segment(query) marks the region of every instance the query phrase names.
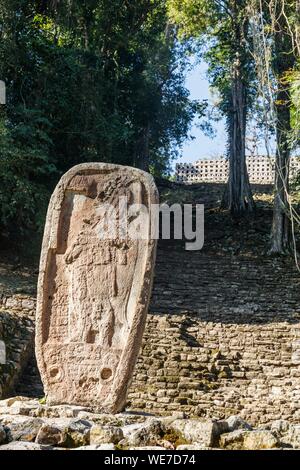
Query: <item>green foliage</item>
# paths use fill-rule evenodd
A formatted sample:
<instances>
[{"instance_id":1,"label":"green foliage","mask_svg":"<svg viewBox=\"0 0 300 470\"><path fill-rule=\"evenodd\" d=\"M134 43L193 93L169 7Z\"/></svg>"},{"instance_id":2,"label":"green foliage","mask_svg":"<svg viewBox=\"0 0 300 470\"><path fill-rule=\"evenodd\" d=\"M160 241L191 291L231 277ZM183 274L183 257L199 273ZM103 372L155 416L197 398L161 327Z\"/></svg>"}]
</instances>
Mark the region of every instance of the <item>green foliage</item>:
<instances>
[{"instance_id":1,"label":"green foliage","mask_svg":"<svg viewBox=\"0 0 300 470\"><path fill-rule=\"evenodd\" d=\"M249 112L254 104L254 99L256 95L254 62L251 53L251 36L249 32L249 22L247 10L247 0L236 2L229 0L168 0L168 9L171 19L177 24L181 38L192 38L197 41L195 50L197 54L207 62L209 66L208 75L212 88L218 92L220 99L218 103L219 108L223 115L228 119L232 110L232 90L233 68L237 58L241 63L242 78L247 92L247 108Z\"/></svg>"},{"instance_id":2,"label":"green foliage","mask_svg":"<svg viewBox=\"0 0 300 470\"><path fill-rule=\"evenodd\" d=\"M7 129L3 122L4 121L0 121L0 137L1 141L0 152L0 212L1 228L5 228L9 230L11 234L18 235L23 235L29 230L38 230L43 222L43 218L48 198L48 193L44 185L39 182L53 171L53 168L48 164L47 159L42 149L38 149L30 146L23 145L20 143L16 144L16 140L12 136L14 132ZM26 140L26 127L15 130Z\"/></svg>"},{"instance_id":3,"label":"green foliage","mask_svg":"<svg viewBox=\"0 0 300 470\"><path fill-rule=\"evenodd\" d=\"M287 79L290 84L291 94L291 115L292 137L292 146L297 148L300 144L300 73L299 68L291 71L288 75Z\"/></svg>"},{"instance_id":4,"label":"green foliage","mask_svg":"<svg viewBox=\"0 0 300 470\"><path fill-rule=\"evenodd\" d=\"M171 160L177 156L179 147L188 135L191 122L195 114L203 116L206 103L191 102L185 86L186 46L178 43L173 29L168 23L165 0L137 0L130 2L123 0L79 0L46 2L34 0L0 0L0 78L6 82L8 100L0 145L2 163L0 176L12 191L13 205L10 213L3 194L0 224L5 227L17 213L16 222L25 226L33 224L40 195L49 193L60 175L75 164L88 161L104 161L150 168L155 175L167 174ZM16 183L11 182L18 178L19 192L15 194Z\"/></svg>"},{"instance_id":5,"label":"green foliage","mask_svg":"<svg viewBox=\"0 0 300 470\"><path fill-rule=\"evenodd\" d=\"M192 37L193 38L198 37L208 32L215 24L216 18L214 14L214 2L210 0L167 0L169 16L178 25L179 33L182 38Z\"/></svg>"}]
</instances>

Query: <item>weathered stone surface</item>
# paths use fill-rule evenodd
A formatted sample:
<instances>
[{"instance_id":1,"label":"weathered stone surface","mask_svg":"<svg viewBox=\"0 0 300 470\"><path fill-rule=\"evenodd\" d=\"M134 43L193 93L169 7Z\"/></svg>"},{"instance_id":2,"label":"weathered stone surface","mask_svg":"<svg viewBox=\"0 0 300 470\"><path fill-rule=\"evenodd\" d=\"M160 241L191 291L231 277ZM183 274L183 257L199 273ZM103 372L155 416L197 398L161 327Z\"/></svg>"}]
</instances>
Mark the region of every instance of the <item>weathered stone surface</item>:
<instances>
[{"instance_id":1,"label":"weathered stone surface","mask_svg":"<svg viewBox=\"0 0 300 470\"><path fill-rule=\"evenodd\" d=\"M21 405L19 404L24 403L28 404L31 403L35 405L37 405L38 404L36 400L31 400L30 398L21 396L15 396L0 401L0 407L1 413L3 408L7 408L12 407L16 405Z\"/></svg>"},{"instance_id":2,"label":"weathered stone surface","mask_svg":"<svg viewBox=\"0 0 300 470\"><path fill-rule=\"evenodd\" d=\"M79 449L86 450L105 450L137 448L152 448L168 450L192 450L231 449L252 450L286 448L300 448L300 426L291 425L288 421L276 421L252 430L240 429L228 433L228 424L227 420L176 419L172 416L166 417L151 417L143 415L122 413L118 414L100 414L80 411L87 414L89 419L69 417L70 411L74 407L44 405L44 414L42 418L15 414L15 406L25 401L11 401L10 406L6 407L13 414L0 415L0 449L6 449L6 443L13 439L12 444L21 442L21 449L24 441L33 442L43 448L57 450ZM228 422L242 423L234 415ZM32 405L39 402L32 400ZM55 415L60 417L46 417Z\"/></svg>"},{"instance_id":3,"label":"weathered stone surface","mask_svg":"<svg viewBox=\"0 0 300 470\"><path fill-rule=\"evenodd\" d=\"M0 415L0 422L7 430L7 436L9 441L26 441L31 442L35 441L37 435L43 423L40 419L23 416L12 416Z\"/></svg>"},{"instance_id":4,"label":"weathered stone surface","mask_svg":"<svg viewBox=\"0 0 300 470\"><path fill-rule=\"evenodd\" d=\"M134 433L135 433L145 427L145 421L141 422L137 422L130 424L128 424L122 427L123 434L125 439L127 439Z\"/></svg>"},{"instance_id":5,"label":"weathered stone surface","mask_svg":"<svg viewBox=\"0 0 300 470\"><path fill-rule=\"evenodd\" d=\"M250 425L244 420L239 416L231 416L226 420L228 427L228 432L232 432L240 429L247 430L251 430L252 428L252 426Z\"/></svg>"},{"instance_id":6,"label":"weathered stone surface","mask_svg":"<svg viewBox=\"0 0 300 470\"><path fill-rule=\"evenodd\" d=\"M0 445L4 443L6 440L6 433L4 428L1 424L0 427Z\"/></svg>"},{"instance_id":7,"label":"weathered stone surface","mask_svg":"<svg viewBox=\"0 0 300 470\"><path fill-rule=\"evenodd\" d=\"M34 335L34 325L32 319L26 318L26 314L20 315L14 312L9 313L5 311L1 311L1 289L0 292L0 346L2 353L1 352L0 371L0 398L8 396L14 392L14 388L21 375L23 369L29 358L32 353L32 347ZM1 278L0 280L0 288L1 286Z\"/></svg>"},{"instance_id":8,"label":"weathered stone surface","mask_svg":"<svg viewBox=\"0 0 300 470\"><path fill-rule=\"evenodd\" d=\"M29 399L25 397L14 397L10 399L0 401L0 414L3 415L8 414L13 415L34 416L38 416L41 406L37 401Z\"/></svg>"},{"instance_id":9,"label":"weathered stone surface","mask_svg":"<svg viewBox=\"0 0 300 470\"><path fill-rule=\"evenodd\" d=\"M129 450L140 450L144 451L161 450L165 450L165 448L160 446L145 446L143 447L130 447Z\"/></svg>"},{"instance_id":10,"label":"weathered stone surface","mask_svg":"<svg viewBox=\"0 0 300 470\"><path fill-rule=\"evenodd\" d=\"M244 439L244 450L255 450L272 449L278 447L278 439L274 435L274 434L269 431L265 430L259 430L251 432L246 432Z\"/></svg>"},{"instance_id":11,"label":"weathered stone surface","mask_svg":"<svg viewBox=\"0 0 300 470\"><path fill-rule=\"evenodd\" d=\"M220 440L220 447L226 449L226 448L232 450L239 450L243 448L243 443L245 431L241 429L242 430L237 430L232 432L221 435Z\"/></svg>"},{"instance_id":12,"label":"weathered stone surface","mask_svg":"<svg viewBox=\"0 0 300 470\"><path fill-rule=\"evenodd\" d=\"M40 445L36 443L30 442L25 442L20 441L16 442L12 442L8 444L1 446L0 447L0 451L30 451L47 450L51 450L49 447Z\"/></svg>"},{"instance_id":13,"label":"weathered stone surface","mask_svg":"<svg viewBox=\"0 0 300 470\"><path fill-rule=\"evenodd\" d=\"M115 445L111 443L107 443L109 444L93 445L79 447L73 450L80 450L78 451L85 450L83 451L104 450L106 451L115 450Z\"/></svg>"},{"instance_id":14,"label":"weathered stone surface","mask_svg":"<svg viewBox=\"0 0 300 470\"><path fill-rule=\"evenodd\" d=\"M108 443L118 444L123 438L124 437L122 429L115 426L104 426L102 427L98 425L95 425L91 428L90 433L90 443L93 444L104 444L110 442Z\"/></svg>"},{"instance_id":15,"label":"weathered stone surface","mask_svg":"<svg viewBox=\"0 0 300 470\"><path fill-rule=\"evenodd\" d=\"M290 429L291 425L288 421L284 420L277 420L273 422L272 422L270 426L270 430L280 436L281 436L287 433Z\"/></svg>"},{"instance_id":16,"label":"weathered stone surface","mask_svg":"<svg viewBox=\"0 0 300 470\"><path fill-rule=\"evenodd\" d=\"M286 433L282 432L282 437L280 437L280 441L283 447L291 447L295 449L300 449L300 425L294 425L289 427Z\"/></svg>"},{"instance_id":17,"label":"weathered stone surface","mask_svg":"<svg viewBox=\"0 0 300 470\"><path fill-rule=\"evenodd\" d=\"M215 441L218 437L220 433L220 429L217 422L213 421L204 421L198 420L189 419L185 420L175 420L170 426L175 430L181 432L184 438L189 442L195 442L205 447L212 447Z\"/></svg>"},{"instance_id":18,"label":"weathered stone surface","mask_svg":"<svg viewBox=\"0 0 300 470\"><path fill-rule=\"evenodd\" d=\"M141 413L136 413L132 414L128 412L116 414L112 415L113 414L102 414L87 412L80 412L77 416L83 419L90 420L98 424L105 425L110 425L115 426L119 425L124 426L133 424L137 423L141 423L145 422L148 417Z\"/></svg>"},{"instance_id":19,"label":"weathered stone surface","mask_svg":"<svg viewBox=\"0 0 300 470\"><path fill-rule=\"evenodd\" d=\"M207 448L198 444L184 444L186 445L181 445L177 446L176 450L182 451L183 450L206 450Z\"/></svg>"},{"instance_id":20,"label":"weathered stone surface","mask_svg":"<svg viewBox=\"0 0 300 470\"><path fill-rule=\"evenodd\" d=\"M82 446L90 443L90 432L92 423L80 419L72 420L69 425L67 429L67 447L73 447Z\"/></svg>"},{"instance_id":21,"label":"weathered stone surface","mask_svg":"<svg viewBox=\"0 0 300 470\"><path fill-rule=\"evenodd\" d=\"M32 410L31 415L52 418L75 418L77 417L81 419L87 419L83 416L81 416L81 413L85 413L85 408L77 406L67 406L69 405L53 406L42 405L36 410Z\"/></svg>"},{"instance_id":22,"label":"weathered stone surface","mask_svg":"<svg viewBox=\"0 0 300 470\"><path fill-rule=\"evenodd\" d=\"M41 257L37 307L36 344L38 363L49 404L63 403L92 406L111 412L119 412L125 405L127 388L130 382L141 342L152 284L156 242L150 238L151 230L150 204L158 204L158 194L152 176L136 169L107 164L80 164L63 176L52 197L49 207ZM115 219L115 224L105 236L100 236ZM148 218L138 205L142 203L148 209ZM124 223L129 224L129 232L123 235ZM134 224L140 235L137 240L137 231L131 232ZM124 204L126 197L126 212Z\"/></svg>"},{"instance_id":23,"label":"weathered stone surface","mask_svg":"<svg viewBox=\"0 0 300 470\"><path fill-rule=\"evenodd\" d=\"M143 446L151 446L156 445L158 441L162 438L164 429L164 425L163 425L161 420L151 418L148 420L136 430L133 431L129 436L126 444L132 447Z\"/></svg>"},{"instance_id":24,"label":"weathered stone surface","mask_svg":"<svg viewBox=\"0 0 300 470\"><path fill-rule=\"evenodd\" d=\"M40 444L44 444L54 446L63 446L66 440L66 434L65 430L50 424L43 424L38 433L36 438L36 442Z\"/></svg>"},{"instance_id":25,"label":"weathered stone surface","mask_svg":"<svg viewBox=\"0 0 300 470\"><path fill-rule=\"evenodd\" d=\"M86 421L78 419L79 420L59 419L47 419L40 429L35 441L40 444L69 448L73 448L86 445L90 443L90 429L92 424Z\"/></svg>"},{"instance_id":26,"label":"weathered stone surface","mask_svg":"<svg viewBox=\"0 0 300 470\"><path fill-rule=\"evenodd\" d=\"M235 431L221 435L220 440L220 446L225 449L232 450L256 450L271 449L275 448L279 446L279 441L271 431L265 430L246 431L241 429Z\"/></svg>"}]
</instances>

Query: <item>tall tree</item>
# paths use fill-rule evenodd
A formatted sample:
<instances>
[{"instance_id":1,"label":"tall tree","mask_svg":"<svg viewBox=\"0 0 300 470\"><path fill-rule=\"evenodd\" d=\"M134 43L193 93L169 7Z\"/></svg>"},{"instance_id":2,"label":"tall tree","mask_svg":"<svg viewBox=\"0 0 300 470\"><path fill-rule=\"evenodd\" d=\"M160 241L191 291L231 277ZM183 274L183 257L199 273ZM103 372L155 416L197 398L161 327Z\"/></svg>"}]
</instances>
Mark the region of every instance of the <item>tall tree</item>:
<instances>
[{"instance_id":1,"label":"tall tree","mask_svg":"<svg viewBox=\"0 0 300 470\"><path fill-rule=\"evenodd\" d=\"M201 54L207 61L209 65L209 75L212 85L217 88L221 97L220 108L226 118L228 135L229 179L223 202L235 217L253 210L254 206L247 170L245 145L246 137L246 126L249 111L251 107L252 89L251 82L253 78L252 61L248 43L249 37L249 24L246 13L247 2L243 0L183 0L169 0L169 9L171 18L176 22L183 37L192 37L200 40L200 48Z\"/></svg>"},{"instance_id":2,"label":"tall tree","mask_svg":"<svg viewBox=\"0 0 300 470\"><path fill-rule=\"evenodd\" d=\"M275 10L276 24L274 32L274 68L277 84L277 89L275 105L277 119L276 128L276 137L277 143L275 173L275 194L273 216L271 248L271 252L275 254L281 254L287 251L291 248L291 237L288 192L289 194L289 174L291 147L291 95L290 84L287 79L287 75L293 68L295 64L295 57L293 49L292 37L289 30L288 20L282 7L276 4Z\"/></svg>"},{"instance_id":3,"label":"tall tree","mask_svg":"<svg viewBox=\"0 0 300 470\"><path fill-rule=\"evenodd\" d=\"M293 112L293 103L297 102L293 84L294 70L297 56L299 57L300 44L298 44L299 28L299 4L298 0L268 1L252 0L250 9L252 17L253 33L256 37L255 58L259 81L265 103L265 124L275 131L276 137L275 186L275 192L271 238L271 247L270 252L276 254L283 254L291 249L291 219L293 211L291 207L289 195L289 171L291 150L298 138L293 137L292 128L296 122L297 113Z\"/></svg>"},{"instance_id":4,"label":"tall tree","mask_svg":"<svg viewBox=\"0 0 300 470\"><path fill-rule=\"evenodd\" d=\"M5 199L3 188L6 183L8 174L18 175L26 187L27 206L22 209L19 202L14 206L19 224L30 226L34 223L40 199L32 197L35 190L51 191L60 174L75 164L86 161L104 161L139 166L156 174L167 174L171 160L178 154L178 147L187 136L195 112L203 112L203 105L190 101L184 82L186 59L184 45L179 45L169 24L164 0L78 0L48 2L40 0L0 0L0 78L6 82L8 99L6 116L2 120L0 148L0 205L0 224L5 227L16 219ZM18 166L11 154L19 157ZM15 185L11 185L13 197L17 196L14 189ZM14 147L16 151L11 153L6 149ZM26 153L30 158L23 158Z\"/></svg>"}]
</instances>

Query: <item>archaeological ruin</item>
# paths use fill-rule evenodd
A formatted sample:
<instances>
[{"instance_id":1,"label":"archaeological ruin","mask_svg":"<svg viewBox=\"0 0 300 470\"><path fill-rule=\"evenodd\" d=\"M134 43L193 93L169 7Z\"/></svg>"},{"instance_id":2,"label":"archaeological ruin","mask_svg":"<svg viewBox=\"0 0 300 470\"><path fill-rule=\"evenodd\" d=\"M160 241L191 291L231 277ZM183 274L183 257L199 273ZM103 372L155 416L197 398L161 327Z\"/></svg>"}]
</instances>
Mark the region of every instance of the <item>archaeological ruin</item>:
<instances>
[{"instance_id":1,"label":"archaeological ruin","mask_svg":"<svg viewBox=\"0 0 300 470\"><path fill-rule=\"evenodd\" d=\"M131 448L144 445L163 446L159 437L153 438L153 428L158 434L183 433L185 441L177 441L176 448L210 448L216 445L226 448L243 448L300 447L299 421L300 417L300 282L297 268L283 257L274 258L263 253L268 243L272 212L270 208L272 185L253 185L257 205L256 216L234 226L228 216L218 209L225 186L219 183L200 183L195 186L166 183L158 187L161 201L171 203L180 197L181 201L205 204L205 245L200 252L185 251L185 243L178 240L159 240L152 295L141 347L126 402L126 414L105 416L91 413L87 405L48 405L44 403L45 391L35 362L34 341L36 298L36 275L32 270L0 262L0 338L7 346L7 362L1 368L0 384L2 398L9 397L0 404L0 411L15 440L2 448L39 448L50 442L58 447L99 445L99 449L112 449L121 442ZM66 308L63 302L55 302L54 315L49 322L42 312L38 318L37 333L44 342L37 348L40 363L46 358L45 370L41 367L46 387L55 385L57 377L53 362L41 351L48 340L61 342L57 328L68 328L68 321L58 314ZM86 334L86 345L78 349L81 359L87 363L85 352L97 351L97 335ZM67 355L58 356L64 347L57 346L57 364L66 371L75 362L66 361ZM140 428L138 436L122 434L134 424ZM81 189L82 180L76 178L70 192ZM89 195L98 193L98 183L89 187ZM27 442L26 431L30 421L32 442ZM91 421L92 429L81 423L83 418ZM174 423L171 430L162 430L166 423ZM70 266L67 262L64 275L70 276ZM16 421L23 431L13 431ZM93 355L90 371L97 363ZM40 296L38 310L43 312ZM72 352L73 345L69 342L68 351ZM51 299L44 297L46 307ZM114 306L119 297L112 297ZM57 241L55 229L52 240ZM71 378L80 379L77 373ZM88 209L84 218L89 219ZM171 417L163 422L163 416Z\"/></svg>"},{"instance_id":2,"label":"archaeological ruin","mask_svg":"<svg viewBox=\"0 0 300 470\"><path fill-rule=\"evenodd\" d=\"M189 184L201 182L224 183L228 180L228 160L224 158L218 159L202 159L192 163L180 163L176 164L176 171L175 175L177 183L184 183ZM272 184L274 180L275 170L275 159L264 156L257 157L247 157L247 165L250 182L254 184ZM290 167L290 176L292 180L300 171L300 157L291 158Z\"/></svg>"},{"instance_id":3,"label":"archaeological ruin","mask_svg":"<svg viewBox=\"0 0 300 470\"><path fill-rule=\"evenodd\" d=\"M151 206L158 203L158 194L153 178L140 170L108 164L95 163L76 166L62 177L51 199L47 216L41 258L38 288L36 334L36 350L38 363L49 404L64 404L85 405L114 413L122 410L126 402L127 393L140 347L150 298L156 251L156 240L151 240ZM139 236L134 240L125 226L129 219L133 223L141 225ZM137 208L142 202L149 210L149 217L142 219L141 210ZM100 234L104 224L112 222L111 232ZM125 224L122 218L120 201L126 202Z\"/></svg>"}]
</instances>

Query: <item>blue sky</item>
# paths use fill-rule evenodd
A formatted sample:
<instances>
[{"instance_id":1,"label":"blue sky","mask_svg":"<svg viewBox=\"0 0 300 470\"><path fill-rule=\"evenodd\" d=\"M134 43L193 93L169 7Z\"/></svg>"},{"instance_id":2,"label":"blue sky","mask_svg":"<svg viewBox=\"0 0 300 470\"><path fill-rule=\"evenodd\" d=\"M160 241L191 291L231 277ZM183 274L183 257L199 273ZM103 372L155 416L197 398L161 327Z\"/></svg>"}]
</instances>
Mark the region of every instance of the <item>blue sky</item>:
<instances>
[{"instance_id":1,"label":"blue sky","mask_svg":"<svg viewBox=\"0 0 300 470\"><path fill-rule=\"evenodd\" d=\"M227 138L225 127L224 120L212 123L216 134L212 139L204 135L204 133L194 125L190 133L196 138L191 141L187 141L183 146L181 154L182 156L175 162L193 162L199 159L208 158L216 158L225 155L226 150ZM212 103L213 97L209 88L209 83L206 77L207 65L203 62L195 66L187 75L186 85L190 92L190 97L193 99L198 99L200 100L207 99ZM250 122L248 125L249 130L247 139L248 147L253 149L253 145L250 141L249 137L255 136L255 122ZM256 146L258 143L258 147L255 151L261 155L266 155L266 149L263 141L257 142L256 140ZM275 150L274 144L275 142L273 137L270 140L271 150ZM246 151L249 155L249 150Z\"/></svg>"},{"instance_id":2,"label":"blue sky","mask_svg":"<svg viewBox=\"0 0 300 470\"><path fill-rule=\"evenodd\" d=\"M218 123L213 123L214 128L216 131L216 136L212 139L204 135L204 133L194 125L191 134L196 138L192 141L186 142L182 150L182 157L177 162L192 162L205 157L210 158L224 155L226 146L226 134L223 120ZM209 89L209 84L206 75L207 65L203 63L196 66L188 73L186 85L190 92L190 97L193 99L212 99Z\"/></svg>"}]
</instances>

